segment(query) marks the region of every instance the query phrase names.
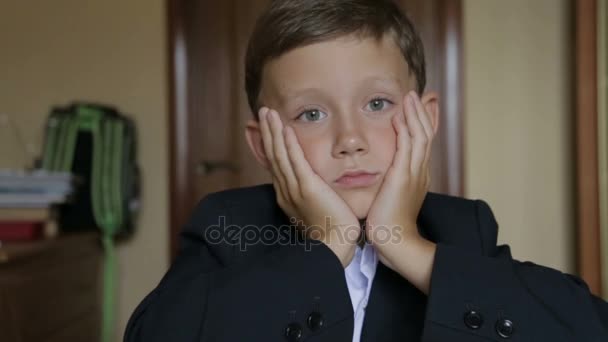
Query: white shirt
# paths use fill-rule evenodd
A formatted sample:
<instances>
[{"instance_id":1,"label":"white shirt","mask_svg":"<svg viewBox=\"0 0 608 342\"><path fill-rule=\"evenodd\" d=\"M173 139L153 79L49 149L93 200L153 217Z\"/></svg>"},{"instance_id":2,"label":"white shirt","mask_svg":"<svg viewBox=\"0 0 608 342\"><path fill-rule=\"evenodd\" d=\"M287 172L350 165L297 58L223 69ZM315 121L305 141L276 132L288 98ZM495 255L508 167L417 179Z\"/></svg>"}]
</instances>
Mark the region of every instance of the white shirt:
<instances>
[{"instance_id":1,"label":"white shirt","mask_svg":"<svg viewBox=\"0 0 608 342\"><path fill-rule=\"evenodd\" d=\"M345 269L345 275L354 313L354 323L353 342L359 342L360 340L364 317L373 281L376 271L378 259L374 248L370 243L365 243L364 248L356 247L355 255L350 263Z\"/></svg>"}]
</instances>

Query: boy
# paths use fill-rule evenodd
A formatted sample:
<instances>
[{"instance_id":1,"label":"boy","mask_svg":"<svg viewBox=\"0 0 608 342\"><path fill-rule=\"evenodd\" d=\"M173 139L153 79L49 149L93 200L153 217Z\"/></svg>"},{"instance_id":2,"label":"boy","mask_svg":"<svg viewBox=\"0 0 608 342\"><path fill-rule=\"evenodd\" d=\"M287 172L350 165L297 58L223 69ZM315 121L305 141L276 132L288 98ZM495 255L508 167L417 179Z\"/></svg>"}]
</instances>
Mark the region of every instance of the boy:
<instances>
[{"instance_id":1,"label":"boy","mask_svg":"<svg viewBox=\"0 0 608 342\"><path fill-rule=\"evenodd\" d=\"M510 339L514 341L608 341L608 304L590 294L582 280L548 268L512 259L508 246L496 246L497 225L487 203L428 193L431 144L438 128L438 98L433 92L424 93L425 73L422 46L413 26L390 0L275 0L256 24L246 55L246 89L254 118L246 127L247 141L258 162L272 174L273 184L218 192L205 197L195 210L191 221L183 230L180 254L156 289L143 300L129 321L124 341L481 341Z\"/></svg>"}]
</instances>

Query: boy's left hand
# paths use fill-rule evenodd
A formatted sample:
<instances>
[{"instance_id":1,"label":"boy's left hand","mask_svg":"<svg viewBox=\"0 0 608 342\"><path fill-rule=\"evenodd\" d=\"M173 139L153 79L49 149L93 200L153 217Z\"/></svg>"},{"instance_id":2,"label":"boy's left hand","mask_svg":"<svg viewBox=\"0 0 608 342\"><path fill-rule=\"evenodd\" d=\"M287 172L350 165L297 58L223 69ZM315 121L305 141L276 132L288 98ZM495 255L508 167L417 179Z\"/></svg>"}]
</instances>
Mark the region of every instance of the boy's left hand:
<instances>
[{"instance_id":1,"label":"boy's left hand","mask_svg":"<svg viewBox=\"0 0 608 342\"><path fill-rule=\"evenodd\" d=\"M430 186L430 168L429 164L434 131L431 121L417 94L412 91L404 97L404 113L399 113L391 119L397 134L397 147L392 164L386 174L380 189L368 213L365 229L366 237L374 246L382 263L400 274L423 292L428 293L428 285L434 257L435 245L419 235L416 222L420 210Z\"/></svg>"}]
</instances>

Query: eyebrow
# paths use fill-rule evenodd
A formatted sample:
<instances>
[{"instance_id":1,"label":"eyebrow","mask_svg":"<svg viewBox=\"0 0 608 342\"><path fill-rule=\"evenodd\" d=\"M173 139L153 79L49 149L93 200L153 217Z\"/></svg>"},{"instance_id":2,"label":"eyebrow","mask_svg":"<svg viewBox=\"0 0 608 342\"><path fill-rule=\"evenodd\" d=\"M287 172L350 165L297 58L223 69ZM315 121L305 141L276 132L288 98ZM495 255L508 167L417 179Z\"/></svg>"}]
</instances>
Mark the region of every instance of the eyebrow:
<instances>
[{"instance_id":1,"label":"eyebrow","mask_svg":"<svg viewBox=\"0 0 608 342\"><path fill-rule=\"evenodd\" d=\"M308 88L299 89L285 88L284 92L281 92L281 97L293 99L296 98L301 97L309 93L322 93L321 89L314 87L306 87ZM388 77L388 78L376 76L371 76L366 78L361 81L362 84L377 83L385 84L396 87L400 90L401 85L396 77Z\"/></svg>"}]
</instances>

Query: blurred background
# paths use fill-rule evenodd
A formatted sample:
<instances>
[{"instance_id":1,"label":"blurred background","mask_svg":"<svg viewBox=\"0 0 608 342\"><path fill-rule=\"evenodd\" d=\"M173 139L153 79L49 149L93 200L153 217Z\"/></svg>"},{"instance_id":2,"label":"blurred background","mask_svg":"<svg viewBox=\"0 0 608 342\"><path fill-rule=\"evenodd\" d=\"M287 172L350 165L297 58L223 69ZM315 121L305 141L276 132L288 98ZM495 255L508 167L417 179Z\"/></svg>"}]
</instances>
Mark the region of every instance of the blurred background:
<instances>
[{"instance_id":1,"label":"blurred background","mask_svg":"<svg viewBox=\"0 0 608 342\"><path fill-rule=\"evenodd\" d=\"M66 341L89 340L103 329L104 341L121 341L128 318L141 300L159 283L177 249L177 234L197 200L208 192L267 181L263 172L249 156L243 135L244 123L250 116L244 96L242 59L247 38L256 17L267 1L95 0L16 1L1 0L0 9L0 169L28 172L45 164L52 114L63 111L82 111L72 115L90 118L91 107L115 118L114 110L135 127L137 191L125 205L136 214L128 230L100 222L99 215L88 227L64 229L58 216L65 211L53 209L58 228L15 241L2 241L0 248L0 304L18 307L0 326L16 341ZM594 293L608 297L607 167L606 114L606 3L601 0L461 0L415 1L399 0L421 31L429 64L429 89L440 91L442 102L441 134L433 159L433 190L489 202L499 224L499 243L510 244L515 259L531 261L584 277ZM47 319L26 308L29 304L72 310L36 334L31 326ZM47 289L19 285L35 279L39 283L61 281ZM92 262L68 267L65 261L86 257ZM88 333L68 330L85 320ZM74 153L96 154L85 146ZM81 274L91 278L86 284L77 282ZM45 297L44 305L26 289ZM56 266L60 281L48 273ZM21 324L32 331L24 334ZM77 303L96 303L85 307Z\"/></svg>"}]
</instances>

